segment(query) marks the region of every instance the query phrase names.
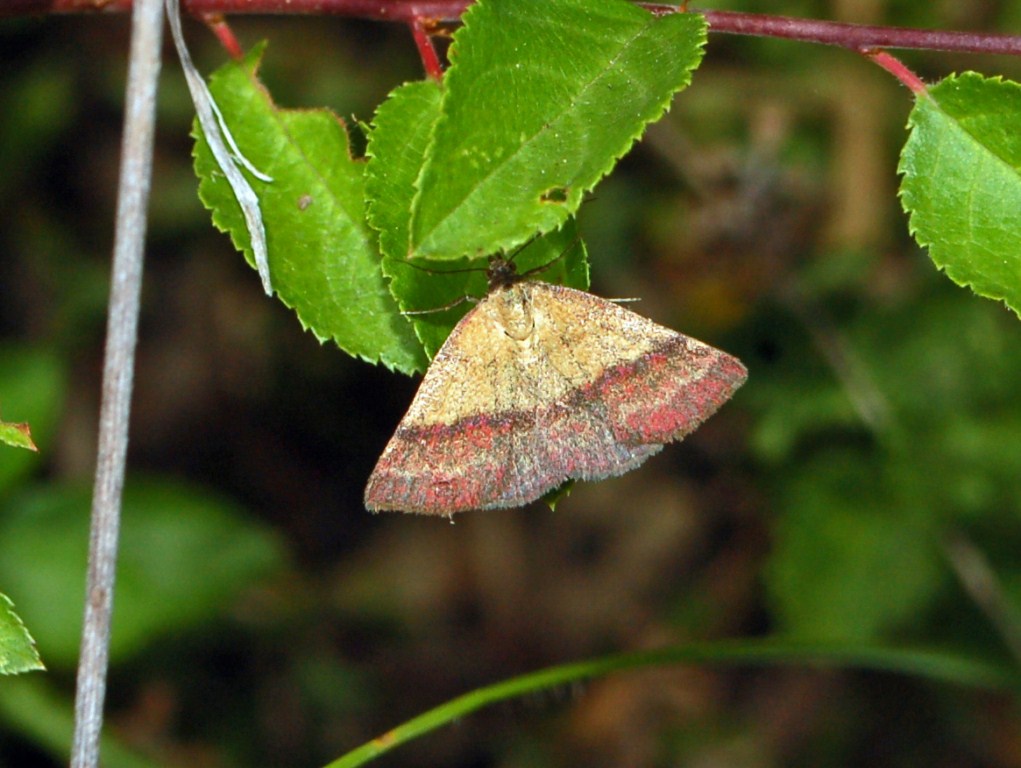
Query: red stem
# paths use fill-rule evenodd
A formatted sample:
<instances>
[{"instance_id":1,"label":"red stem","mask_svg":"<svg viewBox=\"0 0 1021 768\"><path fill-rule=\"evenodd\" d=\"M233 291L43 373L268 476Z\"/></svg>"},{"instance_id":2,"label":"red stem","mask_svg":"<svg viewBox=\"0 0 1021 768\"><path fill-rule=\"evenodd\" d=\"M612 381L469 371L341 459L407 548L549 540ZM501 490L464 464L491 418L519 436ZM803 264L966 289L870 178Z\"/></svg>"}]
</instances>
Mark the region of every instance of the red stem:
<instances>
[{"instance_id":1,"label":"red stem","mask_svg":"<svg viewBox=\"0 0 1021 768\"><path fill-rule=\"evenodd\" d=\"M912 29L908 28L876 26L727 11L703 11L712 31L736 34L793 39L801 41L840 46L858 51L883 48L917 49L1014 55L1021 55L1021 36L953 31Z\"/></svg>"},{"instance_id":2,"label":"red stem","mask_svg":"<svg viewBox=\"0 0 1021 768\"><path fill-rule=\"evenodd\" d=\"M203 14L202 19L219 40L228 53L233 59L238 60L242 59L244 55L244 50L226 21L224 17L220 14Z\"/></svg>"},{"instance_id":3,"label":"red stem","mask_svg":"<svg viewBox=\"0 0 1021 768\"><path fill-rule=\"evenodd\" d=\"M925 93L927 89L923 81L900 61L885 51L862 51L865 55L892 74L915 94L919 95Z\"/></svg>"},{"instance_id":4,"label":"red stem","mask_svg":"<svg viewBox=\"0 0 1021 768\"><path fill-rule=\"evenodd\" d=\"M1021 55L1021 36L859 25L846 23L738 12L702 10L713 32L783 38L839 46L859 51L885 48L918 49L1012 55ZM455 23L472 0L182 0L182 10L193 15L211 14L314 14L347 16L409 23L424 19L437 23ZM32 14L128 11L132 0L1 0L0 17ZM675 13L683 10L683 4L640 3L656 13Z\"/></svg>"},{"instance_id":5,"label":"red stem","mask_svg":"<svg viewBox=\"0 0 1021 768\"><path fill-rule=\"evenodd\" d=\"M443 70L437 53L425 24L421 18L415 18L410 24L415 43L418 49L427 75L437 82L442 81Z\"/></svg>"},{"instance_id":6,"label":"red stem","mask_svg":"<svg viewBox=\"0 0 1021 768\"><path fill-rule=\"evenodd\" d=\"M181 12L196 16L208 13L227 15L274 14L336 15L386 21L411 22L417 19L429 19L446 22L456 22L467 7L471 4L471 0L181 0ZM4 0L0 5L0 16L9 16L48 13L123 12L131 10L132 0Z\"/></svg>"}]
</instances>

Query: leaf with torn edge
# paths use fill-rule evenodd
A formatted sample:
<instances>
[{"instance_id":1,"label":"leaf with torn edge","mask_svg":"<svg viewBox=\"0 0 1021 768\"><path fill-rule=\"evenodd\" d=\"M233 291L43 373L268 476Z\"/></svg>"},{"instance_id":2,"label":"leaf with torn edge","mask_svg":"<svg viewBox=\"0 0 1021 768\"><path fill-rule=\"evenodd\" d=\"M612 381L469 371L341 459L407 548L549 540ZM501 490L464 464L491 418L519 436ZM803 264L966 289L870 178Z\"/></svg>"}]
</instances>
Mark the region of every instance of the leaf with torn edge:
<instances>
[{"instance_id":1,"label":"leaf with torn edge","mask_svg":"<svg viewBox=\"0 0 1021 768\"><path fill-rule=\"evenodd\" d=\"M262 205L274 285L277 295L320 340L331 339L351 355L407 373L424 370L427 361L407 319L400 314L381 274L375 236L365 221L364 162L352 159L345 125L330 110L288 110L279 108L255 76L265 45L259 45L241 61L226 64L210 78L210 89L235 137L249 159L274 178L273 184L256 184ZM201 180L199 194L204 204L212 211L214 224L230 234L235 246L253 261L250 239L238 204L201 135L196 135L195 170Z\"/></svg>"}]
</instances>

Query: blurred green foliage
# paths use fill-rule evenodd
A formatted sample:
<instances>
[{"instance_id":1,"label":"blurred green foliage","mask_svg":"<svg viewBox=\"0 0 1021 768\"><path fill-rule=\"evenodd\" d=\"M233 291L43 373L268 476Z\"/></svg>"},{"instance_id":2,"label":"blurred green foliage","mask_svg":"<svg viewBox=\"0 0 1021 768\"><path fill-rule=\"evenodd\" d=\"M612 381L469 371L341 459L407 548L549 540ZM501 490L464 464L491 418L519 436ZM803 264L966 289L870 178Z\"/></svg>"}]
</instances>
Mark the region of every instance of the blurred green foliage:
<instances>
[{"instance_id":1,"label":"blurred green foliage","mask_svg":"<svg viewBox=\"0 0 1021 768\"><path fill-rule=\"evenodd\" d=\"M9 420L28 423L31 427L34 443L43 450L51 447L66 392L66 373L60 358L44 350L24 345L0 344L0 405L9 416ZM10 450L4 447L0 459L0 499L21 481L41 462L39 455L24 451Z\"/></svg>"},{"instance_id":2,"label":"blurred green foliage","mask_svg":"<svg viewBox=\"0 0 1021 768\"><path fill-rule=\"evenodd\" d=\"M112 664L120 662L167 634L185 632L218 616L242 589L282 567L281 550L272 534L243 516L240 509L197 488L160 481L135 481L125 489L117 575L116 604L110 651ZM20 598L22 618L30 625L49 667L71 669L76 665L80 640L91 488L46 487L28 488L8 499L0 514L0 583Z\"/></svg>"},{"instance_id":3,"label":"blurred green foliage","mask_svg":"<svg viewBox=\"0 0 1021 768\"><path fill-rule=\"evenodd\" d=\"M804 364L804 340L788 339L771 365L776 375L756 389L751 398L762 412L751 442L770 469L779 512L776 545L766 572L767 585L786 630L809 637L875 639L915 626L933 609L948 580L944 551L948 537L981 524L1015 532L1021 496L1017 473L1021 458L1021 403L1013 395L1021 386L1021 355L1018 351L1016 322L1003 309L990 307L964 292L941 287L934 276L921 294L892 308L859 308L839 328L816 329L814 357L828 356L834 364L829 371ZM997 572L1013 581L1019 562L997 562Z\"/></svg>"}]
</instances>

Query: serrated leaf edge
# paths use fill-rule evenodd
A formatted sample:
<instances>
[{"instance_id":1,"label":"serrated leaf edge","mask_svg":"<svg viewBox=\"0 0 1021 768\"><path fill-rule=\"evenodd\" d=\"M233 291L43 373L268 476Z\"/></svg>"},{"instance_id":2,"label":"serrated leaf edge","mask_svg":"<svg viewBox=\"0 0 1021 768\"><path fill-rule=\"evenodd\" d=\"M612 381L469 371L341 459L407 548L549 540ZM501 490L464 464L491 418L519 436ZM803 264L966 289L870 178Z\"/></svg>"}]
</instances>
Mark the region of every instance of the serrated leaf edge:
<instances>
[{"instance_id":1,"label":"serrated leaf edge","mask_svg":"<svg viewBox=\"0 0 1021 768\"><path fill-rule=\"evenodd\" d=\"M14 602L4 593L0 593L0 605L6 608L16 629L20 631L27 643L33 657L31 665L5 672L0 669L0 674L10 675L33 671L45 671L46 668L41 659L34 639L15 610Z\"/></svg>"},{"instance_id":2,"label":"serrated leaf edge","mask_svg":"<svg viewBox=\"0 0 1021 768\"><path fill-rule=\"evenodd\" d=\"M338 122L348 134L348 126L346 121L327 107L304 109L293 109L282 107L276 103L269 91L257 76L267 47L266 41L262 41L253 47L241 65L255 90L260 93L270 107L269 112L283 134L288 137L288 143L300 154L305 155L299 145L293 139L286 125L279 119L279 112L288 111L324 114ZM381 364L390 371L408 374L419 372L419 366L407 371L398 366L398 362L384 354L372 356L350 350L333 334L321 334L307 321L298 307L278 292L275 297L282 304L293 312L303 330L310 333L322 345L331 342L346 354L373 365ZM236 233L218 219L218 208L209 201L204 189L204 179L200 176L199 197L204 206L212 215L212 223L221 232L228 235L236 250L245 255L251 254L251 245L239 241ZM346 144L348 156L352 163L361 165L364 173L365 161L352 155L350 141ZM365 221L367 238L377 252L375 231ZM316 166L309 164L327 191L329 188ZM342 209L341 204L331 192L327 197L331 200L331 204ZM197 140L199 124L194 121L191 136ZM197 142L192 149L193 164L197 160L198 148ZM392 294L384 287L387 296L392 299ZM392 318L394 313L387 313L387 318ZM395 309L399 309L394 301Z\"/></svg>"},{"instance_id":3,"label":"serrated leaf edge","mask_svg":"<svg viewBox=\"0 0 1021 768\"><path fill-rule=\"evenodd\" d=\"M908 232L918 244L926 250L933 264L958 286L967 288L980 297L1001 302L1021 318L1021 308L1012 305L1005 291L978 290L970 277L962 276L959 269L952 262L945 259L940 244L925 236L917 222L920 213L916 202L911 199L914 193L907 188L909 180L918 177L909 167L903 151L896 171L903 176L897 194L902 208L908 215ZM971 139L978 148L996 162L1004 165L1016 175L1019 171L990 150L965 128L957 118L944 111L937 96L930 92L933 87L954 81L967 81L1008 85L1021 90L1021 85L1000 75L988 77L974 71L968 71L958 74L951 74L918 95L918 100L906 123L912 135L920 128L916 116L923 98L941 114L945 116L955 131Z\"/></svg>"},{"instance_id":4,"label":"serrated leaf edge","mask_svg":"<svg viewBox=\"0 0 1021 768\"><path fill-rule=\"evenodd\" d=\"M570 190L575 201L572 208L563 207L564 215L560 221L545 229L538 229L535 234L544 234L556 230L572 215L577 212L584 194L590 191L611 172L622 157L627 154L644 133L645 127L659 120L669 109L675 95L691 84L691 73L700 65L705 50L707 25L702 14L688 14L692 16L698 15L702 19L701 34L696 46L697 56L685 70L687 77L676 89L659 104L652 107L648 116L635 134L625 142L620 151L613 155L602 171L584 188ZM545 123L542 128L530 137L492 169L490 173L454 207L448 217L463 206L475 191L535 140L553 130L569 109L600 80L604 73L610 70L608 66L576 92L576 96L556 118ZM441 110L441 115L434 125L429 149L426 154L426 159L415 182L416 193L412 201L412 213L409 225L409 234L413 239L415 218L422 192L421 180L434 161L431 151L437 133L447 118L447 113ZM491 253L505 252L526 242L528 238L505 238L495 242L487 251L473 254L463 253L452 256L434 253L427 254L429 258L440 260L451 260L466 256L470 258L482 258ZM614 60L622 54L636 40L645 34L660 18L650 13L646 25L625 44L621 46ZM473 8L469 8L462 18L462 31L470 28ZM423 257L414 253L415 245L409 241L409 258ZM428 238L428 232L419 242L425 242Z\"/></svg>"}]
</instances>

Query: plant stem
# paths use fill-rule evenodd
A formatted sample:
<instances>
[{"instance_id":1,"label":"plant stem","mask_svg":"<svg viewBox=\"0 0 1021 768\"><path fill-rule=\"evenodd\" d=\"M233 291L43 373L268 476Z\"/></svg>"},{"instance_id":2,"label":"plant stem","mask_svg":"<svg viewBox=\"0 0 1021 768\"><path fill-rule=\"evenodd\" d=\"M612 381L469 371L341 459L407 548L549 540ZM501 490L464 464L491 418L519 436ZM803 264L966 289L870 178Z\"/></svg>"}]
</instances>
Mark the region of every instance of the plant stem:
<instances>
[{"instance_id":1,"label":"plant stem","mask_svg":"<svg viewBox=\"0 0 1021 768\"><path fill-rule=\"evenodd\" d=\"M423 20L419 18L410 22L411 30L426 72L432 79L438 82L442 80L443 74L443 69L436 51Z\"/></svg>"},{"instance_id":2,"label":"plant stem","mask_svg":"<svg viewBox=\"0 0 1021 768\"><path fill-rule=\"evenodd\" d=\"M1013 55L1021 55L1021 36L953 31L913 29L909 28L863 25L848 23L725 11L703 11L711 31L734 34L782 38L843 47L859 51L883 48L916 49Z\"/></svg>"},{"instance_id":3,"label":"plant stem","mask_svg":"<svg viewBox=\"0 0 1021 768\"><path fill-rule=\"evenodd\" d=\"M469 714L498 702L552 688L576 683L622 671L671 664L692 664L704 666L777 666L782 665L855 667L917 676L950 683L1009 689L1017 686L1017 676L1013 669L993 666L977 659L920 649L874 647L859 643L843 646L833 643L810 644L779 638L763 638L737 641L719 641L611 655L538 670L466 693L419 715L328 764L325 768L356 768L397 747L444 726L460 722Z\"/></svg>"},{"instance_id":4,"label":"plant stem","mask_svg":"<svg viewBox=\"0 0 1021 768\"><path fill-rule=\"evenodd\" d=\"M218 39L223 47L235 61L242 59L244 55L244 49L234 34L226 20L222 14L202 14L202 20Z\"/></svg>"},{"instance_id":5,"label":"plant stem","mask_svg":"<svg viewBox=\"0 0 1021 768\"><path fill-rule=\"evenodd\" d=\"M77 682L74 737L70 765L74 768L95 768L99 762L99 737L102 728L122 492L124 483L130 409L141 286L143 254L152 164L156 99L162 49L163 13L161 0L137 0L133 10L130 56L125 102L125 114L100 414L97 462L93 497L85 608Z\"/></svg>"},{"instance_id":6,"label":"plant stem","mask_svg":"<svg viewBox=\"0 0 1021 768\"><path fill-rule=\"evenodd\" d=\"M892 74L915 94L919 95L926 92L926 87L923 81L900 61L884 51L864 51L863 53L874 62Z\"/></svg>"},{"instance_id":7,"label":"plant stem","mask_svg":"<svg viewBox=\"0 0 1021 768\"><path fill-rule=\"evenodd\" d=\"M257 14L337 15L384 21L410 22L416 19L428 19L434 22L456 22L467 7L471 4L471 0L181 0L182 13L197 16L207 13L228 15ZM132 0L5 0L0 7L0 16L54 13L124 12L131 9Z\"/></svg>"},{"instance_id":8,"label":"plant stem","mask_svg":"<svg viewBox=\"0 0 1021 768\"><path fill-rule=\"evenodd\" d=\"M712 32L782 38L844 47L859 51L884 48L917 49L1010 55L1021 55L1021 36L850 24L838 22L728 11L692 10L704 14ZM182 0L182 11L198 16L205 14L283 14L336 15L408 23L425 20L432 24L457 22L471 0ZM132 0L5 0L0 8L0 17L7 16L51 13L122 12L131 9ZM639 4L658 14L685 12L683 5L645 2Z\"/></svg>"}]
</instances>

